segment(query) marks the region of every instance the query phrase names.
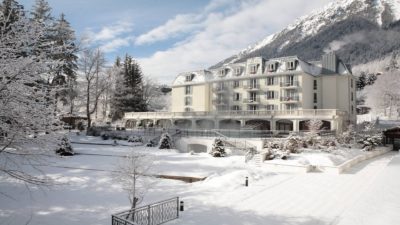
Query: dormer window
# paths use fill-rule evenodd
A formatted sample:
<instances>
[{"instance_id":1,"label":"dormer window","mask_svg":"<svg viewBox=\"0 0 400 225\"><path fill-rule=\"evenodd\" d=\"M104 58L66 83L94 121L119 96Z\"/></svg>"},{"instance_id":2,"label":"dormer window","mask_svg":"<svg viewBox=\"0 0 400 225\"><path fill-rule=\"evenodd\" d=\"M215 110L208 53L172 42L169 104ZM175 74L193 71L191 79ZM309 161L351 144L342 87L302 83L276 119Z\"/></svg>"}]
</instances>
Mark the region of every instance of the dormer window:
<instances>
[{"instance_id":1,"label":"dormer window","mask_svg":"<svg viewBox=\"0 0 400 225\"><path fill-rule=\"evenodd\" d=\"M250 65L250 74L256 74L258 69L258 64L252 64L254 65Z\"/></svg>"},{"instance_id":2,"label":"dormer window","mask_svg":"<svg viewBox=\"0 0 400 225\"><path fill-rule=\"evenodd\" d=\"M296 60L292 60L294 61L290 61L286 63L287 67L287 70L295 70L296 68Z\"/></svg>"},{"instance_id":3,"label":"dormer window","mask_svg":"<svg viewBox=\"0 0 400 225\"><path fill-rule=\"evenodd\" d=\"M192 81L194 79L195 75L196 74L189 74L191 75L186 75L186 77L185 81L188 82Z\"/></svg>"},{"instance_id":4,"label":"dormer window","mask_svg":"<svg viewBox=\"0 0 400 225\"><path fill-rule=\"evenodd\" d=\"M218 74L221 78L222 77L227 75L228 69L225 68L220 70L219 69Z\"/></svg>"},{"instance_id":5,"label":"dormer window","mask_svg":"<svg viewBox=\"0 0 400 225\"><path fill-rule=\"evenodd\" d=\"M236 69L235 67L235 75L238 76L242 74L242 68L241 67L237 67Z\"/></svg>"},{"instance_id":6,"label":"dormer window","mask_svg":"<svg viewBox=\"0 0 400 225\"><path fill-rule=\"evenodd\" d=\"M268 70L268 72L275 72L277 69L277 63L275 62L273 63L269 63L267 68Z\"/></svg>"}]
</instances>

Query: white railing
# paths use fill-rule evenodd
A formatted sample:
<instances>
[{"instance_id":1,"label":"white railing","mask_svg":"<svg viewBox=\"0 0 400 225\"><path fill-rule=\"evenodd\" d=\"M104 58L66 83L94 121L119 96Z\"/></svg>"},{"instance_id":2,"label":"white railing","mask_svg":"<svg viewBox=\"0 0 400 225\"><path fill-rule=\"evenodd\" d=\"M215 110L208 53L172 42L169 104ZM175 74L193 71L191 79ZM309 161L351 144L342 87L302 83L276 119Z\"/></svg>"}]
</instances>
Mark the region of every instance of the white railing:
<instances>
[{"instance_id":1,"label":"white railing","mask_svg":"<svg viewBox=\"0 0 400 225\"><path fill-rule=\"evenodd\" d=\"M348 112L339 110L331 109L305 109L301 110L280 110L282 111L274 110L271 111L267 110L250 110L246 111L242 110L222 111L208 112L135 112L125 113L125 119L162 119L185 118L210 117L223 117L230 116L243 117L250 116L248 117L261 116L309 116L307 117L316 116L346 116Z\"/></svg>"}]
</instances>

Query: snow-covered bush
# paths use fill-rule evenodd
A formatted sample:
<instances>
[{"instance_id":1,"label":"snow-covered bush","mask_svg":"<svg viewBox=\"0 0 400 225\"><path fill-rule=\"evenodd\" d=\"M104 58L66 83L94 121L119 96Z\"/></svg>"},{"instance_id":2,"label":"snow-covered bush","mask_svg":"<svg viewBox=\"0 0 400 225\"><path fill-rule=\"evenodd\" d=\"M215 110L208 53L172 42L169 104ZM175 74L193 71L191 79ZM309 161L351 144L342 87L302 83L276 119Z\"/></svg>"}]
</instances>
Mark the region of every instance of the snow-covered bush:
<instances>
[{"instance_id":1,"label":"snow-covered bush","mask_svg":"<svg viewBox=\"0 0 400 225\"><path fill-rule=\"evenodd\" d=\"M61 140L57 147L58 148L54 151L58 154L62 156L70 156L74 155L74 152L71 145L69 140L67 136L64 136Z\"/></svg>"},{"instance_id":2,"label":"snow-covered bush","mask_svg":"<svg viewBox=\"0 0 400 225\"><path fill-rule=\"evenodd\" d=\"M376 147L382 145L382 141L383 137L381 133L376 133L378 134L361 134L357 142L357 143L361 145L361 148L367 151L371 151L372 150Z\"/></svg>"},{"instance_id":3,"label":"snow-covered bush","mask_svg":"<svg viewBox=\"0 0 400 225\"><path fill-rule=\"evenodd\" d=\"M347 130L342 133L339 136L338 134L337 141L341 144L350 144L353 139L355 138L356 134L356 132L354 130L354 126L350 124L347 128Z\"/></svg>"},{"instance_id":4,"label":"snow-covered bush","mask_svg":"<svg viewBox=\"0 0 400 225\"><path fill-rule=\"evenodd\" d=\"M128 142L143 142L143 140L141 136L131 136L128 138Z\"/></svg>"},{"instance_id":5,"label":"snow-covered bush","mask_svg":"<svg viewBox=\"0 0 400 225\"><path fill-rule=\"evenodd\" d=\"M210 153L213 157L224 157L226 156L224 144L222 140L217 138L216 140L215 138L212 149Z\"/></svg>"},{"instance_id":6,"label":"snow-covered bush","mask_svg":"<svg viewBox=\"0 0 400 225\"><path fill-rule=\"evenodd\" d=\"M106 134L104 132L101 136L102 140L108 140L109 138L110 137Z\"/></svg>"},{"instance_id":7,"label":"snow-covered bush","mask_svg":"<svg viewBox=\"0 0 400 225\"><path fill-rule=\"evenodd\" d=\"M283 149L281 150L288 151L291 153L296 153L298 152L300 148L306 147L306 145L303 139L300 137L292 135L290 135L285 141L283 145Z\"/></svg>"},{"instance_id":8,"label":"snow-covered bush","mask_svg":"<svg viewBox=\"0 0 400 225\"><path fill-rule=\"evenodd\" d=\"M316 119L313 119L307 122L307 126L309 130L310 131L306 133L304 137L306 142L308 146L310 146L314 148L316 147L316 145L320 139L319 132L320 131L323 124L324 123L320 120Z\"/></svg>"},{"instance_id":9,"label":"snow-covered bush","mask_svg":"<svg viewBox=\"0 0 400 225\"><path fill-rule=\"evenodd\" d=\"M168 133L163 133L160 140L159 145L159 149L172 149L173 147L172 143L172 139Z\"/></svg>"}]
</instances>

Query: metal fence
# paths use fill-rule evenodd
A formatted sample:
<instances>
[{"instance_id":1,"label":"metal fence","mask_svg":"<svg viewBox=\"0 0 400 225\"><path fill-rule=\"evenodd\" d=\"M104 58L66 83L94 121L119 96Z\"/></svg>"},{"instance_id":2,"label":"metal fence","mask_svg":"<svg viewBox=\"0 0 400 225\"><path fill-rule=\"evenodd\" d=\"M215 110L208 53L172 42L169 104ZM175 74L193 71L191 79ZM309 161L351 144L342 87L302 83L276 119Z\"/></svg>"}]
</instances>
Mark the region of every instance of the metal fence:
<instances>
[{"instance_id":1,"label":"metal fence","mask_svg":"<svg viewBox=\"0 0 400 225\"><path fill-rule=\"evenodd\" d=\"M112 225L157 225L179 218L179 197L174 198L170 199L159 202L141 207L119 213L112 215Z\"/></svg>"}]
</instances>

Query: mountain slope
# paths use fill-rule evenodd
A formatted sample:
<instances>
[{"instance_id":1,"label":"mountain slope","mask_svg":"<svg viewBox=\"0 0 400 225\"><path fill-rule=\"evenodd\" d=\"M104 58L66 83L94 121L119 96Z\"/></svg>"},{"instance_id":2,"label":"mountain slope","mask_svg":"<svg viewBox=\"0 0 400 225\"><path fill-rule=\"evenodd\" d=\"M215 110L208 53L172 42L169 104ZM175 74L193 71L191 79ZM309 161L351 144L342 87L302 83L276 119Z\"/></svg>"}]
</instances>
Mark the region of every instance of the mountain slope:
<instances>
[{"instance_id":1,"label":"mountain slope","mask_svg":"<svg viewBox=\"0 0 400 225\"><path fill-rule=\"evenodd\" d=\"M335 51L344 60L354 65L383 57L392 52L400 49L400 24L397 22L400 18L400 0L341 0L330 4L321 10L308 16L303 17L280 32L269 36L255 45L250 47L210 68L214 68L226 63L242 61L250 57L257 56L262 56L269 58L291 55L297 55L306 60L315 60L320 59L321 55L328 51Z\"/></svg>"}]
</instances>

